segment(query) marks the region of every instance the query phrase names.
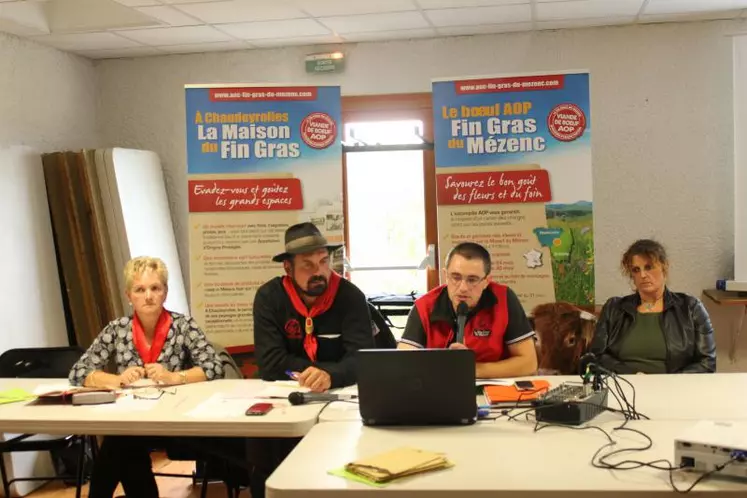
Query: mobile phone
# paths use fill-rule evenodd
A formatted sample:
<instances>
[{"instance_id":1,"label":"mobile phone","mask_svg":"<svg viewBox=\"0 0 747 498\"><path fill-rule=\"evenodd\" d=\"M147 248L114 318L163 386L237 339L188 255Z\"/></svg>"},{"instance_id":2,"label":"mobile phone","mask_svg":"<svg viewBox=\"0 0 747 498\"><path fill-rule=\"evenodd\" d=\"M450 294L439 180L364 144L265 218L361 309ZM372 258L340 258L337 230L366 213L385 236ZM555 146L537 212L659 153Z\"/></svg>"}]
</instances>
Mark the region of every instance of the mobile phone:
<instances>
[{"instance_id":1,"label":"mobile phone","mask_svg":"<svg viewBox=\"0 0 747 498\"><path fill-rule=\"evenodd\" d=\"M247 416L259 416L264 415L271 411L273 407L272 403L256 403L248 408L245 414Z\"/></svg>"},{"instance_id":2,"label":"mobile phone","mask_svg":"<svg viewBox=\"0 0 747 498\"><path fill-rule=\"evenodd\" d=\"M523 381L519 380L514 382L515 387L520 391L534 390L534 385L532 381Z\"/></svg>"}]
</instances>

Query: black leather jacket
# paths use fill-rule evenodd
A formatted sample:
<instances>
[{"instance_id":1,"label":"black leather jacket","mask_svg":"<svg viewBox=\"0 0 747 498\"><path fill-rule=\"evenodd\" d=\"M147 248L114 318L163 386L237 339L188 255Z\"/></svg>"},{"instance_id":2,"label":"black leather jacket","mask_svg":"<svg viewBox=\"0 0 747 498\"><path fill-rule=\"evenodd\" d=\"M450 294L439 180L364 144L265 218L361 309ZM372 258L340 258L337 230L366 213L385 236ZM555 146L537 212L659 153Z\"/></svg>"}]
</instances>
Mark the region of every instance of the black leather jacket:
<instances>
[{"instance_id":1,"label":"black leather jacket","mask_svg":"<svg viewBox=\"0 0 747 498\"><path fill-rule=\"evenodd\" d=\"M708 313L699 299L683 293L675 293L665 288L663 311L661 315L661 327L663 331L666 347L666 373L713 373L716 369L716 355L713 329ZM600 318L597 324L591 350L597 357L602 366L619 374L637 373L619 359L621 347L635 320L637 309L641 302L638 292L624 297L615 297L608 300L603 307Z\"/></svg>"}]
</instances>

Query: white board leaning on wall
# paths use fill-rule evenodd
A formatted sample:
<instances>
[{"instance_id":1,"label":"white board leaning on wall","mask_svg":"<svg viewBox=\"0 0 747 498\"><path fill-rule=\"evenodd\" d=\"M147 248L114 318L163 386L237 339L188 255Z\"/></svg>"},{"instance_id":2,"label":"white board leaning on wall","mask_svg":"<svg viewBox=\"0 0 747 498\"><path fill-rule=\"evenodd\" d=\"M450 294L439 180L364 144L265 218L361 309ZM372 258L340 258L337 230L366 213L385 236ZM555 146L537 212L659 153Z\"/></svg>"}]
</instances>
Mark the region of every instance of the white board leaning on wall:
<instances>
[{"instance_id":1,"label":"white board leaning on wall","mask_svg":"<svg viewBox=\"0 0 747 498\"><path fill-rule=\"evenodd\" d=\"M735 270L734 281L747 283L747 34L734 37L734 134L735 153L734 158L734 188L735 258Z\"/></svg>"},{"instance_id":2,"label":"white board leaning on wall","mask_svg":"<svg viewBox=\"0 0 747 498\"><path fill-rule=\"evenodd\" d=\"M124 279L121 271L129 258L147 255L161 258L169 269L169 291L165 307L172 311L188 314L189 309L164 179L161 162L157 154L151 151L114 148L95 150L96 165L111 244L120 289L124 289ZM129 309L123 291L120 295L125 309Z\"/></svg>"},{"instance_id":3,"label":"white board leaning on wall","mask_svg":"<svg viewBox=\"0 0 747 498\"><path fill-rule=\"evenodd\" d=\"M3 234L0 238L0 270L4 281L0 288L0 314L3 318L2 334L0 334L0 353L10 349L21 348L67 346L68 342L61 290L41 156L38 152L26 147L0 148L0 212ZM8 477L54 474L49 453L25 452L11 454ZM28 494L44 482L15 482L14 487L20 495ZM14 435L4 433L1 437L8 439Z\"/></svg>"}]
</instances>

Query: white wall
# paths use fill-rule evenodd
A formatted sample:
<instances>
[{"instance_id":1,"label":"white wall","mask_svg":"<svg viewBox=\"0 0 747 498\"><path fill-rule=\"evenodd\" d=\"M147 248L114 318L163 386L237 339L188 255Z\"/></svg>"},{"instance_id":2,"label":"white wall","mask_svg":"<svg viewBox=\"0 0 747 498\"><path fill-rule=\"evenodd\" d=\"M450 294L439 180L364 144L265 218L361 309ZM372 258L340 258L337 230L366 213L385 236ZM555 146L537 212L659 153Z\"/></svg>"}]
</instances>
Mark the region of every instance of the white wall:
<instances>
[{"instance_id":1,"label":"white wall","mask_svg":"<svg viewBox=\"0 0 747 498\"><path fill-rule=\"evenodd\" d=\"M8 35L0 33L0 206L7 233L13 235L0 241L0 270L8 283L0 288L0 302L5 304L3 315L11 319L0 338L0 352L17 347L59 346L68 344L58 272L40 153L93 145L97 142L96 119L96 72L91 61ZM19 300L18 288L23 280L28 294Z\"/></svg>"},{"instance_id":2,"label":"white wall","mask_svg":"<svg viewBox=\"0 0 747 498\"><path fill-rule=\"evenodd\" d=\"M43 152L95 146L98 142L96 122L96 71L91 61L0 32L0 146L26 145Z\"/></svg>"},{"instance_id":3,"label":"white wall","mask_svg":"<svg viewBox=\"0 0 747 498\"><path fill-rule=\"evenodd\" d=\"M188 246L187 224L184 84L216 82L276 82L341 84L344 95L400 93L429 91L432 77L553 70L590 69L592 77L593 160L597 255L597 302L629 290L617 267L622 250L636 238L654 236L668 246L673 264L671 286L698 295L703 287L713 287L717 278L732 275L733 233L732 44L727 34L744 28L741 21L616 27L363 44L346 46L347 68L342 75L306 75L302 57L315 49L308 47L106 61L99 63L100 119L106 145L150 149L159 153L164 165L179 246L184 251ZM186 254L180 254L187 277Z\"/></svg>"},{"instance_id":4,"label":"white wall","mask_svg":"<svg viewBox=\"0 0 747 498\"><path fill-rule=\"evenodd\" d=\"M747 282L747 141L743 140L747 133L747 35L734 37L734 136L741 140L735 140L734 181L734 192L735 266L734 279L741 282Z\"/></svg>"}]
</instances>

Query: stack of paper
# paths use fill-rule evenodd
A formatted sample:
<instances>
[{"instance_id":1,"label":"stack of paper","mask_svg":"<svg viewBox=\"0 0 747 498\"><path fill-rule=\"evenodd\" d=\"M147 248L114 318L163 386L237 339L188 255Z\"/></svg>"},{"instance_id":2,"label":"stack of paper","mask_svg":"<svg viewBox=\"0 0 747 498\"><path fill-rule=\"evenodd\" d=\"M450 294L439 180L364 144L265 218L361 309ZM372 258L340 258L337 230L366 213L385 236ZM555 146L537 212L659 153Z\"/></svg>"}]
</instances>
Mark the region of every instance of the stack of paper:
<instances>
[{"instance_id":1,"label":"stack of paper","mask_svg":"<svg viewBox=\"0 0 747 498\"><path fill-rule=\"evenodd\" d=\"M386 483L407 476L451 467L452 465L442 454L411 448L403 447L371 457L361 459L346 465L345 470L354 475L375 483Z\"/></svg>"},{"instance_id":2,"label":"stack of paper","mask_svg":"<svg viewBox=\"0 0 747 498\"><path fill-rule=\"evenodd\" d=\"M296 386L291 385L278 382L273 382L269 383L263 383L263 389L255 394L255 398L278 399L288 400L289 395L294 392L310 392L310 388L305 388L299 387L296 382Z\"/></svg>"}]
</instances>

